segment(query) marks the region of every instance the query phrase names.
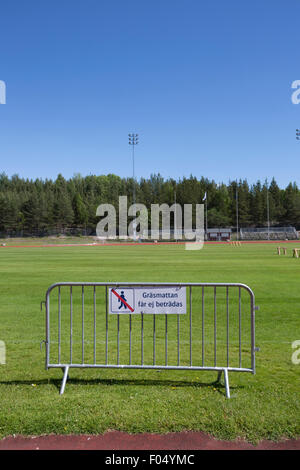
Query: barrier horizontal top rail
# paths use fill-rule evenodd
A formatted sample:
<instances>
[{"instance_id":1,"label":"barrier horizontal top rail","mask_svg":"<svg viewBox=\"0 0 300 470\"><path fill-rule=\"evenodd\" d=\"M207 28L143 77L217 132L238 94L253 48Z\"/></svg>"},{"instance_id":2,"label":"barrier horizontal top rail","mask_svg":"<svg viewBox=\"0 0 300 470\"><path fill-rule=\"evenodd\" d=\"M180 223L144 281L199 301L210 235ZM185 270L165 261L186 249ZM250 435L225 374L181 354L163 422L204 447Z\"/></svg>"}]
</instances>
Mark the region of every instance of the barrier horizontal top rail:
<instances>
[{"instance_id":1,"label":"barrier horizontal top rail","mask_svg":"<svg viewBox=\"0 0 300 470\"><path fill-rule=\"evenodd\" d=\"M177 287L175 286L184 287L195 287L199 286L204 287L240 287L245 289L254 296L252 289L248 285L241 283L225 283L221 282L217 283L205 282L196 283L180 282L121 282L90 282L86 281L82 282L74 281L76 282L61 282L53 283L48 289L46 295L46 299L48 294L55 288L61 286L91 286L89 287L97 286L101 287L110 286L131 286L135 287L142 286L146 286L150 287L152 286Z\"/></svg>"}]
</instances>

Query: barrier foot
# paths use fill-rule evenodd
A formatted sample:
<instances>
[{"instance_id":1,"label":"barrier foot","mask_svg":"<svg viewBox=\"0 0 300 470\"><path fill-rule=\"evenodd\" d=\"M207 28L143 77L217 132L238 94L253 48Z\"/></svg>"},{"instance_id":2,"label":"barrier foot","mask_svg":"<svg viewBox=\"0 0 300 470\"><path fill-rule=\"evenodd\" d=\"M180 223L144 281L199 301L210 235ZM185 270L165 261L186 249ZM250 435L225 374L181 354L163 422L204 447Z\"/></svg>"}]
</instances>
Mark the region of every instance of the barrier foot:
<instances>
[{"instance_id":1,"label":"barrier foot","mask_svg":"<svg viewBox=\"0 0 300 470\"><path fill-rule=\"evenodd\" d=\"M61 369L63 373L65 372L65 368L63 366ZM67 373L67 381L69 379L69 375Z\"/></svg>"},{"instance_id":2,"label":"barrier foot","mask_svg":"<svg viewBox=\"0 0 300 470\"><path fill-rule=\"evenodd\" d=\"M230 398L229 379L228 381L228 370L226 369L224 369L224 377L226 393L226 397L229 398Z\"/></svg>"},{"instance_id":3,"label":"barrier foot","mask_svg":"<svg viewBox=\"0 0 300 470\"><path fill-rule=\"evenodd\" d=\"M65 389L66 383L68 376L69 366L66 366L64 369L64 374L61 385L60 394L61 395L63 394Z\"/></svg>"}]
</instances>

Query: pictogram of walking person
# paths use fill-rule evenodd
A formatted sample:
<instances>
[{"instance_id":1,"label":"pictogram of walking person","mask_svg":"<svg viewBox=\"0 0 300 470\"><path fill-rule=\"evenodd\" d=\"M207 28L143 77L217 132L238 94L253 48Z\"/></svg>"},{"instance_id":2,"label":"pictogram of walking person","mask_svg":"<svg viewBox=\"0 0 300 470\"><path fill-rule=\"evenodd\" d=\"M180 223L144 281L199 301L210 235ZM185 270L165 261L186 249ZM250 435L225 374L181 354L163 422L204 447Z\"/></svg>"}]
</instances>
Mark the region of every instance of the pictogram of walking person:
<instances>
[{"instance_id":1,"label":"pictogram of walking person","mask_svg":"<svg viewBox=\"0 0 300 470\"><path fill-rule=\"evenodd\" d=\"M126 304L123 302L127 302L127 299L125 298L124 291L121 291L120 298L119 297L118 302L120 302L119 310L120 309L123 307L125 308L123 309L127 309Z\"/></svg>"}]
</instances>

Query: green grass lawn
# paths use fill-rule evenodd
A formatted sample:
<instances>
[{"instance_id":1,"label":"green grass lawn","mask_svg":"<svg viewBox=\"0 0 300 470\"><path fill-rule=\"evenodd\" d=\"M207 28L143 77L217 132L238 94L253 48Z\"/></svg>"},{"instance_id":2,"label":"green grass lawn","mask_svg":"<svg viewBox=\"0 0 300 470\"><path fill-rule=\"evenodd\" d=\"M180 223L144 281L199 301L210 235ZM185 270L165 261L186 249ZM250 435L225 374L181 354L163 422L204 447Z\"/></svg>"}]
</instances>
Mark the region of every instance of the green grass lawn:
<instances>
[{"instance_id":1,"label":"green grass lawn","mask_svg":"<svg viewBox=\"0 0 300 470\"><path fill-rule=\"evenodd\" d=\"M277 256L275 244L246 244L239 248L226 245L206 245L202 251L186 251L183 245L119 246L24 248L0 247L1 307L0 339L6 344L6 365L0 365L0 437L14 434L35 435L54 433L101 433L111 429L132 432L163 432L187 430L201 430L223 439L244 438L253 442L265 438L275 440L300 436L300 366L292 363L292 343L300 338L300 259L292 258L292 248L299 245L287 243L288 256ZM254 292L259 310L256 314L256 345L261 349L256 355L256 374L242 373L229 373L231 400L226 399L224 386L215 384L217 372L199 371L92 369L71 369L64 396L59 395L62 370L45 370L45 349L40 350L40 343L45 337L45 313L40 311L40 302L44 299L47 288L53 283L64 281L199 282L240 282L249 285ZM201 349L201 331L196 323L192 334L198 336L198 344ZM124 352L126 336L121 338L121 347ZM170 339L174 332L170 326Z\"/></svg>"}]
</instances>

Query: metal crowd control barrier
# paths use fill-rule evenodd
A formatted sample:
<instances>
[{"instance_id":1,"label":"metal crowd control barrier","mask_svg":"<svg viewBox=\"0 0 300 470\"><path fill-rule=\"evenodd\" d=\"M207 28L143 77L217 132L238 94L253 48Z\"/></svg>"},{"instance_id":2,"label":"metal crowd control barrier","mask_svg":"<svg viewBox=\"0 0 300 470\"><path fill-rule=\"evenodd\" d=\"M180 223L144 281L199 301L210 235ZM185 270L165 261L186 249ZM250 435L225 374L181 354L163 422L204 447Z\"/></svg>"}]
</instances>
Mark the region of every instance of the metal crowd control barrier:
<instances>
[{"instance_id":1,"label":"metal crowd control barrier","mask_svg":"<svg viewBox=\"0 0 300 470\"><path fill-rule=\"evenodd\" d=\"M64 371L60 391L60 395L64 392L70 368L170 369L196 371L203 370L216 371L220 380L223 372L227 399L230 398L228 372L246 372L255 373L255 309L256 311L254 293L247 285L235 283L153 283L64 282L51 285L46 294L46 369L60 368ZM176 309L179 292L182 300L180 310ZM148 303L150 310L141 308ZM161 302L161 297L167 298L167 302ZM134 309L129 303L137 302Z\"/></svg>"}]
</instances>

